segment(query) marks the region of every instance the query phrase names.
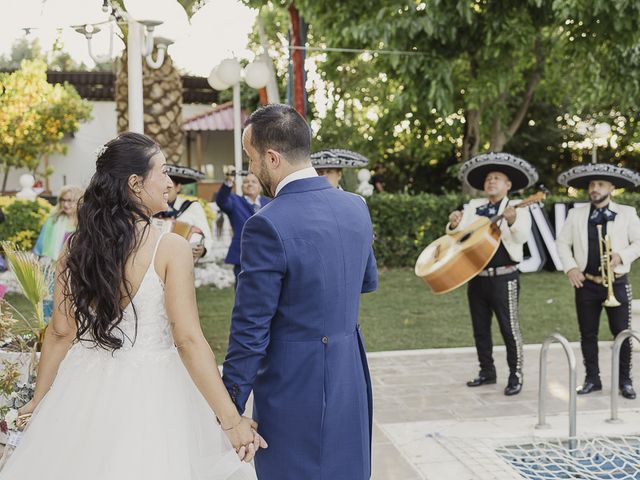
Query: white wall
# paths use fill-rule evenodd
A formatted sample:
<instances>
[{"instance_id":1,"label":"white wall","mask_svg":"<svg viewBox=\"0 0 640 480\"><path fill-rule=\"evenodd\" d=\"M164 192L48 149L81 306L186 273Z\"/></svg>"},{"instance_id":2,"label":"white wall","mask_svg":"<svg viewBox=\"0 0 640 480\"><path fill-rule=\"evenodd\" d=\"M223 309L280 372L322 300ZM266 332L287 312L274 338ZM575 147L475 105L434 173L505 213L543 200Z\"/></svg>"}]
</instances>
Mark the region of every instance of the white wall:
<instances>
[{"instance_id":1,"label":"white wall","mask_svg":"<svg viewBox=\"0 0 640 480\"><path fill-rule=\"evenodd\" d=\"M116 110L114 101L91 102L93 107L91 120L81 124L78 132L72 137L68 137L65 141L68 146L67 155L52 155L49 160L49 165L54 168L54 172L49 178L49 187L54 196L65 183L86 187L95 170L95 152L98 147L116 136L117 132L116 125ZM183 119L199 114L211 109L209 104L184 104L183 109ZM19 177L24 173L30 173L25 169L12 169L9 175L7 186L7 191L19 190Z\"/></svg>"},{"instance_id":2,"label":"white wall","mask_svg":"<svg viewBox=\"0 0 640 480\"><path fill-rule=\"evenodd\" d=\"M91 102L93 107L91 120L81 124L77 133L73 137L69 137L64 141L68 146L67 155L56 154L49 157L49 165L54 168L54 172L49 178L49 187L55 194L65 183L82 186L86 186L95 170L95 149L116 135L116 120L115 102ZM19 186L19 178L22 173L29 173L24 169L12 169L8 179L7 190L17 190Z\"/></svg>"}]
</instances>

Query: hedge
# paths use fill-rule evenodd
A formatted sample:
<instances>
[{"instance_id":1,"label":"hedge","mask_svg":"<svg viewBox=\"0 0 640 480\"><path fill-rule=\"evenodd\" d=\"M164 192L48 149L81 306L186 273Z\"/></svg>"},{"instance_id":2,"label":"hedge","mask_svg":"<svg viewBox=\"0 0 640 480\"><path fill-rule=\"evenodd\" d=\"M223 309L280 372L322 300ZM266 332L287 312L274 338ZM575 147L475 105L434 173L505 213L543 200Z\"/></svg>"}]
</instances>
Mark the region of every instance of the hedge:
<instances>
[{"instance_id":1,"label":"hedge","mask_svg":"<svg viewBox=\"0 0 640 480\"><path fill-rule=\"evenodd\" d=\"M432 241L443 235L451 211L461 208L468 198L461 194L436 195L432 194L375 194L367 199L374 228L375 241L374 248L378 265L385 267L413 267L420 252ZM614 202L632 206L640 212L640 193L625 193L615 196ZM546 211L550 215L554 203L565 202L588 201L587 197L575 198L553 194L544 201Z\"/></svg>"},{"instance_id":2,"label":"hedge","mask_svg":"<svg viewBox=\"0 0 640 480\"><path fill-rule=\"evenodd\" d=\"M7 240L14 243L20 248L28 251L32 249L35 244L41 228L45 221L52 207L50 203L43 199L39 198L35 201L22 200L18 200L14 197L4 196L0 196L0 208L4 211L5 221L0 224L0 240Z\"/></svg>"},{"instance_id":3,"label":"hedge","mask_svg":"<svg viewBox=\"0 0 640 480\"><path fill-rule=\"evenodd\" d=\"M442 235L450 212L461 208L468 198L461 194L448 194L444 195L424 194L413 195L384 193L374 195L367 199L374 227L375 241L374 247L378 264L384 267L413 267L420 252L432 241ZM8 240L17 243L21 248L29 250L33 247L40 229L52 207L46 200L39 199L35 202L15 200L15 197L0 196L0 207L4 211L6 219L0 226L0 240ZM633 206L640 212L640 193L626 193L615 196L615 202ZM586 197L580 198L552 195L545 202L545 208L551 215L552 204L559 202L586 201ZM209 218L212 213L204 201L206 206L205 211Z\"/></svg>"}]
</instances>

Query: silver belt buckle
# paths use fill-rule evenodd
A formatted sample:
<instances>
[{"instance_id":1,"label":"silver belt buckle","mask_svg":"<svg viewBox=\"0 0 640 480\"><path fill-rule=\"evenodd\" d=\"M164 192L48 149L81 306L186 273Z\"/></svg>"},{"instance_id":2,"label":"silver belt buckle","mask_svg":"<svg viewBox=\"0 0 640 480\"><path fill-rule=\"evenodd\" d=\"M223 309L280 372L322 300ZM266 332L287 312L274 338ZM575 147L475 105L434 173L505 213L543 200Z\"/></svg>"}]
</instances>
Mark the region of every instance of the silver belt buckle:
<instances>
[{"instance_id":1,"label":"silver belt buckle","mask_svg":"<svg viewBox=\"0 0 640 480\"><path fill-rule=\"evenodd\" d=\"M480 272L478 276L489 277L495 276L495 269L492 267L488 267Z\"/></svg>"}]
</instances>

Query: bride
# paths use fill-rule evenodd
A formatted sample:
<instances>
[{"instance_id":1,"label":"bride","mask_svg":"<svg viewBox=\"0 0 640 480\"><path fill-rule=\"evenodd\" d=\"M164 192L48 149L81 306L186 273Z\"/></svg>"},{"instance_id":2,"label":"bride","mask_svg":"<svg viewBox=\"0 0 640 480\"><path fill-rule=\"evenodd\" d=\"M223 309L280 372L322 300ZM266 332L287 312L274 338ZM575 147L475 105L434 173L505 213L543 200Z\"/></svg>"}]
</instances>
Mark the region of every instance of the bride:
<instances>
[{"instance_id":1,"label":"bride","mask_svg":"<svg viewBox=\"0 0 640 480\"><path fill-rule=\"evenodd\" d=\"M257 426L251 419L241 417L224 387L213 354L201 330L196 305L191 247L186 240L172 233L161 235L149 222L153 214L167 209L167 193L172 184L165 172L166 159L155 142L142 134L124 133L99 149L95 172L78 210L78 226L57 264L54 298L56 307L43 344L34 397L19 413L34 413L20 443L0 474L1 480L189 480L256 479L254 470L249 464L257 449L268 446L255 430Z\"/></svg>"}]
</instances>

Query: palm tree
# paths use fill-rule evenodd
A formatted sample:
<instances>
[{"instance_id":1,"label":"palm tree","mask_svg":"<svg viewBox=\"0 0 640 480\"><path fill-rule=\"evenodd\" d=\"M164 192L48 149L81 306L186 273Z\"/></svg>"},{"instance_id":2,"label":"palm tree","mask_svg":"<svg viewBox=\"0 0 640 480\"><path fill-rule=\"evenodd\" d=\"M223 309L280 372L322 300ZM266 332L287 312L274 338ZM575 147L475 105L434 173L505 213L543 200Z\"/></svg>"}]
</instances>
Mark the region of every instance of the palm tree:
<instances>
[{"instance_id":1,"label":"palm tree","mask_svg":"<svg viewBox=\"0 0 640 480\"><path fill-rule=\"evenodd\" d=\"M144 119L144 132L158 142L170 163L178 163L183 155L185 133L182 127L182 80L170 56L166 53L164 62L160 68L152 69L143 61L143 97ZM117 116L117 128L119 132L128 130L128 85L127 54L126 49L116 64L116 73L115 96ZM204 4L204 0L177 0L182 6L190 17ZM123 28L124 42L126 46L127 29ZM121 7L121 2L117 2Z\"/></svg>"}]
</instances>

